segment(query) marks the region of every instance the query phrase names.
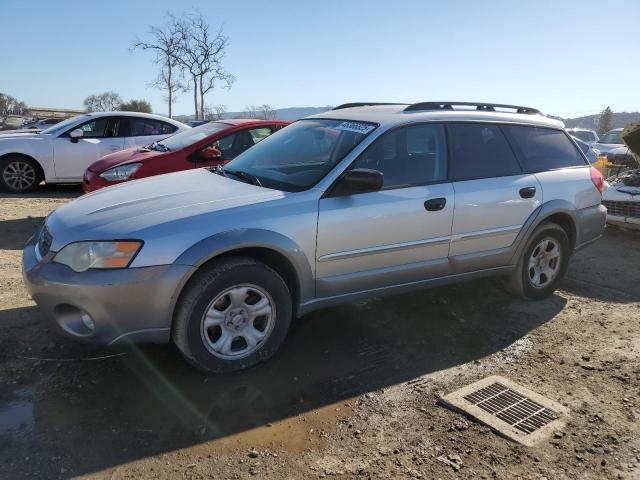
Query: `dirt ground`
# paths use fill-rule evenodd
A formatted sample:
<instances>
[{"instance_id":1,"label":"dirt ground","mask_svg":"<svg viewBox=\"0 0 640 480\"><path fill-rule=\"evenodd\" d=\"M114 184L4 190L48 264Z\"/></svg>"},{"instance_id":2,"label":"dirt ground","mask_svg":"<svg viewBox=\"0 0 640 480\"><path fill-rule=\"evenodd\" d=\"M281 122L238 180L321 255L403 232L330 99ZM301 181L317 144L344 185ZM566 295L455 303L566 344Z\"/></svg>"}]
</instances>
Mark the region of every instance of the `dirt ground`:
<instances>
[{"instance_id":1,"label":"dirt ground","mask_svg":"<svg viewBox=\"0 0 640 480\"><path fill-rule=\"evenodd\" d=\"M208 378L190 369L171 346L147 346L117 350L77 344L57 336L27 295L20 276L21 247L48 212L79 194L77 188L47 188L25 198L0 195L0 478L217 478L440 478L563 479L640 478L640 235L610 228L598 243L575 256L561 290L549 300L532 303L512 300L492 281L481 281L348 305L311 314L295 324L281 352L272 361L243 373ZM437 404L439 395L491 374L500 374L571 408L568 425L534 447L522 447Z\"/></svg>"}]
</instances>

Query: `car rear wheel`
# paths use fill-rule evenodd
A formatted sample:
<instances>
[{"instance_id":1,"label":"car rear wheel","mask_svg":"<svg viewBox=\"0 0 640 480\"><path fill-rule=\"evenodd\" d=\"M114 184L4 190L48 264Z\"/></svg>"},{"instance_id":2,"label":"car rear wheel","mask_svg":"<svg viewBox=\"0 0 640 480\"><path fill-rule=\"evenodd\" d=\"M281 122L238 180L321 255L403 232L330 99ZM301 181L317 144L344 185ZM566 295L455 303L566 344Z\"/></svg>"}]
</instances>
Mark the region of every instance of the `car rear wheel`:
<instances>
[{"instance_id":1,"label":"car rear wheel","mask_svg":"<svg viewBox=\"0 0 640 480\"><path fill-rule=\"evenodd\" d=\"M520 298L535 300L545 298L553 294L566 272L570 255L570 246L568 236L562 227L553 223L546 223L537 228L528 243L514 271L507 284L509 291Z\"/></svg>"},{"instance_id":2,"label":"car rear wheel","mask_svg":"<svg viewBox=\"0 0 640 480\"><path fill-rule=\"evenodd\" d=\"M222 373L245 369L268 359L276 352L286 337L292 317L291 296L286 284L278 274L266 265L250 258L240 257L230 257L211 263L198 272L185 288L176 311L172 334L174 343L189 362L201 370L212 373Z\"/></svg>"},{"instance_id":3,"label":"car rear wheel","mask_svg":"<svg viewBox=\"0 0 640 480\"><path fill-rule=\"evenodd\" d=\"M18 156L11 156L0 161L0 186L6 191L14 193L27 193L34 190L38 186L42 180L42 174L39 166L36 162L29 158Z\"/></svg>"}]
</instances>

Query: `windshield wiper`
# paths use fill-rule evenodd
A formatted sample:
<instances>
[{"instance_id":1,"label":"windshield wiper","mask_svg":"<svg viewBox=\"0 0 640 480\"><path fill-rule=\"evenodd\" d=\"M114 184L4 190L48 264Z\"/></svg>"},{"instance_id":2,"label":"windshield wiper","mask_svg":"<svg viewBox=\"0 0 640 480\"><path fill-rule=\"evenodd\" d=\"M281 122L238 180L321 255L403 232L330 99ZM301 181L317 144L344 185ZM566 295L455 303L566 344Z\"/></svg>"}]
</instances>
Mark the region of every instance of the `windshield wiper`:
<instances>
[{"instance_id":1,"label":"windshield wiper","mask_svg":"<svg viewBox=\"0 0 640 480\"><path fill-rule=\"evenodd\" d=\"M224 173L229 173L242 179L247 183L262 187L261 183L257 176L251 174L243 171L226 169L222 169Z\"/></svg>"}]
</instances>

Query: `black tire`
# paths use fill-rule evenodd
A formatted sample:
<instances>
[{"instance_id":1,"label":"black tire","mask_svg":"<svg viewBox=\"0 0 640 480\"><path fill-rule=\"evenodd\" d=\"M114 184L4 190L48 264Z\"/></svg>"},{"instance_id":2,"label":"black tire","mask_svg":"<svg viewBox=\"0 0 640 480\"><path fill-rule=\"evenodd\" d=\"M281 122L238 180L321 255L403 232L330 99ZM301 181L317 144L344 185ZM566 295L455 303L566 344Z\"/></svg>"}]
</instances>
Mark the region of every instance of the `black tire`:
<instances>
[{"instance_id":1,"label":"black tire","mask_svg":"<svg viewBox=\"0 0 640 480\"><path fill-rule=\"evenodd\" d=\"M37 162L30 158L18 155L11 155L0 160L0 187L4 190L12 193L21 194L28 193L36 189L43 179L42 171L40 166ZM13 176L17 172L22 172L19 179Z\"/></svg>"},{"instance_id":2,"label":"black tire","mask_svg":"<svg viewBox=\"0 0 640 480\"><path fill-rule=\"evenodd\" d=\"M529 300L538 300L546 298L552 295L563 278L566 272L571 254L570 247L570 243L567 234L563 228L554 223L546 223L541 225L534 231L523 252L513 273L506 283L507 290L513 295L517 297ZM530 278L528 265L528 261L539 243L546 238L550 238L555 239L560 248L560 263L558 272L554 279L542 288L534 286Z\"/></svg>"},{"instance_id":3,"label":"black tire","mask_svg":"<svg viewBox=\"0 0 640 480\"><path fill-rule=\"evenodd\" d=\"M197 368L208 373L224 373L246 369L266 360L274 355L285 339L292 319L292 300L290 292L284 280L273 270L266 265L251 258L243 257L228 257L208 264L195 274L183 291L173 320L172 337L175 344L189 362ZM255 285L266 292L274 303L275 312L269 334L258 343L257 350L245 357L234 359L221 358L212 352L203 337L209 334L207 329L203 332L202 323L206 312L215 298L228 289L245 284Z\"/></svg>"}]
</instances>

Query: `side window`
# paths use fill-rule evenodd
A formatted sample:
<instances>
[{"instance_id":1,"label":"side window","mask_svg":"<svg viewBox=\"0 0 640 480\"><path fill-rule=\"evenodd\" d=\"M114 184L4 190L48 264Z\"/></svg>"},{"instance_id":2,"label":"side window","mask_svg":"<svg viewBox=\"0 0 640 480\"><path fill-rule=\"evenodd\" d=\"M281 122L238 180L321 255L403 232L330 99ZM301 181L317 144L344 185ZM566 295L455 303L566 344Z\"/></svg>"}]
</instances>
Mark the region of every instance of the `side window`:
<instances>
[{"instance_id":1,"label":"side window","mask_svg":"<svg viewBox=\"0 0 640 480\"><path fill-rule=\"evenodd\" d=\"M456 181L516 175L521 173L521 168L511 148L498 125L480 124L453 124L448 126L450 147L452 158L452 178Z\"/></svg>"},{"instance_id":2,"label":"side window","mask_svg":"<svg viewBox=\"0 0 640 480\"><path fill-rule=\"evenodd\" d=\"M249 131L249 135L250 134L253 141L253 144L256 144L262 140L267 137L272 133L271 128L267 127L261 127L257 128L254 128L250 130Z\"/></svg>"},{"instance_id":3,"label":"side window","mask_svg":"<svg viewBox=\"0 0 640 480\"><path fill-rule=\"evenodd\" d=\"M173 125L158 120L134 117L129 117L129 136L147 136L169 134L173 133L176 129Z\"/></svg>"},{"instance_id":4,"label":"side window","mask_svg":"<svg viewBox=\"0 0 640 480\"><path fill-rule=\"evenodd\" d=\"M396 188L423 185L445 180L447 175L446 166L446 147L444 127L438 124L420 124L401 128L385 134L379 138L354 162L350 168L367 168L381 171L384 180L383 188Z\"/></svg>"},{"instance_id":5,"label":"side window","mask_svg":"<svg viewBox=\"0 0 640 480\"><path fill-rule=\"evenodd\" d=\"M525 168L532 172L539 172L554 169L576 166L583 166L587 164L575 146L562 131L548 128L519 126L506 126L503 127L512 140L512 142L518 150Z\"/></svg>"},{"instance_id":6,"label":"side window","mask_svg":"<svg viewBox=\"0 0 640 480\"><path fill-rule=\"evenodd\" d=\"M214 143L220 150L222 154L221 160L231 160L240 153L239 150L240 140L239 136L245 132L236 132L236 133L228 135L219 139L219 140Z\"/></svg>"},{"instance_id":7,"label":"side window","mask_svg":"<svg viewBox=\"0 0 640 480\"><path fill-rule=\"evenodd\" d=\"M107 128L109 121L109 117L100 117L85 123L78 127L75 127L71 130L78 128L82 129L83 133L83 138L102 138L108 136ZM67 137L69 132L68 131L66 135Z\"/></svg>"}]
</instances>

